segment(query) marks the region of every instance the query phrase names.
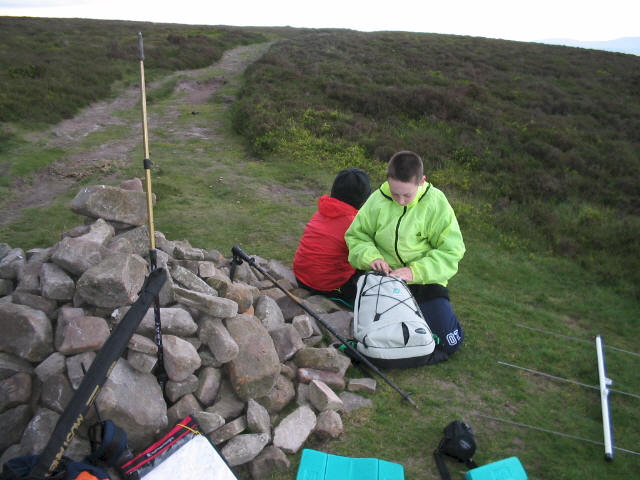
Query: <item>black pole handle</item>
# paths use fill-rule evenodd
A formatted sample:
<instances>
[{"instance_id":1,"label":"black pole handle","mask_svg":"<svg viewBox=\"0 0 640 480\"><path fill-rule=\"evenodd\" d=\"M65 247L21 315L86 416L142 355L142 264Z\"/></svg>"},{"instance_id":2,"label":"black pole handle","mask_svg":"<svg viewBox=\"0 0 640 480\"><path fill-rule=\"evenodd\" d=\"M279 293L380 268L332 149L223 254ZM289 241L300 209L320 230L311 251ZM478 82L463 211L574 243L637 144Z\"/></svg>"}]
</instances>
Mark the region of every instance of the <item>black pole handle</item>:
<instances>
[{"instance_id":1,"label":"black pole handle","mask_svg":"<svg viewBox=\"0 0 640 480\"><path fill-rule=\"evenodd\" d=\"M144 59L143 39L142 34L141 32L138 32L138 59L141 61L145 60Z\"/></svg>"},{"instance_id":2,"label":"black pole handle","mask_svg":"<svg viewBox=\"0 0 640 480\"><path fill-rule=\"evenodd\" d=\"M232 248L232 253L234 257L238 257L242 260L246 261L251 264L256 261L254 259L250 257L243 251L239 245L234 245Z\"/></svg>"}]
</instances>

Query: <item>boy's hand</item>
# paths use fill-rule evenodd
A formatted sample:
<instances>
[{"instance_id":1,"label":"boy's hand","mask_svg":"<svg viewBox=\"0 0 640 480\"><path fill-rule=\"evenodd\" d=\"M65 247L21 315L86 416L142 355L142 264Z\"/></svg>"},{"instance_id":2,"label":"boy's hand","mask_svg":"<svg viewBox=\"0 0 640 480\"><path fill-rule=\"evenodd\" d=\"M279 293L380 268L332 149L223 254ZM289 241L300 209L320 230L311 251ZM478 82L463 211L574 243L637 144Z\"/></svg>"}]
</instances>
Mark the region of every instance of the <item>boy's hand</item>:
<instances>
[{"instance_id":1,"label":"boy's hand","mask_svg":"<svg viewBox=\"0 0 640 480\"><path fill-rule=\"evenodd\" d=\"M391 270L388 264L384 259L380 258L371 262L370 265L372 269L373 270L377 272L381 272L385 274L385 275L389 275L391 271Z\"/></svg>"},{"instance_id":2,"label":"boy's hand","mask_svg":"<svg viewBox=\"0 0 640 480\"><path fill-rule=\"evenodd\" d=\"M409 282L413 280L413 275L411 269L408 267L403 267L398 269L397 269L390 272L390 276L403 280L406 282Z\"/></svg>"}]
</instances>

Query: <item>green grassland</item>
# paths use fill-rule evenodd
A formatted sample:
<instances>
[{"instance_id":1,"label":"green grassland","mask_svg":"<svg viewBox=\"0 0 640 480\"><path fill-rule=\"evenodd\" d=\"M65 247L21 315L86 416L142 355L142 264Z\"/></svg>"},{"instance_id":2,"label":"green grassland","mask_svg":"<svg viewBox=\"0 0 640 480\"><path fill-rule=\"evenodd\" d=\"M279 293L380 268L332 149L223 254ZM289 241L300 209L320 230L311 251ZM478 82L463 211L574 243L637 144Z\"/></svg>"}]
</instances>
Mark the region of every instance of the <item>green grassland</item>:
<instances>
[{"instance_id":1,"label":"green grassland","mask_svg":"<svg viewBox=\"0 0 640 480\"><path fill-rule=\"evenodd\" d=\"M598 442L602 439L599 392L504 365L511 364L592 385L598 384L594 336L601 333L606 345L636 353L640 331L639 266L640 58L628 55L469 37L391 32L367 34L342 30L242 29L78 20L0 19L0 58L0 77L12 97L0 96L0 154L1 190L7 198L15 194L15 181L29 182L62 154L43 142L27 142L28 134L72 115L94 100L113 97L137 80L136 31L144 30L149 81L159 85L148 92L150 117L178 109L174 125L216 129L214 138L175 137L171 125L160 126L150 134L156 227L171 239L188 239L194 246L219 249L226 257L237 242L249 253L290 263L305 222L314 213L317 196L328 192L335 172L349 165L368 170L377 186L383 179L385 159L398 148L412 149L422 154L430 180L446 193L458 215L468 251L450 285L452 302L467 334L464 346L448 361L437 366L384 372L405 391L411 391L419 409L415 410L379 378L373 408L342 415L346 430L338 440L308 443L310 447L339 455L382 458L404 464L407 480L439 479L432 455L448 422L463 418L476 430L478 447L475 459L480 465L516 454L532 479L635 479L640 471L640 456L618 451L613 463L603 461L603 446L509 423L514 422ZM84 221L66 208L80 186L141 176L140 156L127 164L115 163L85 176L47 205L27 210L0 229L0 241L24 248L51 246L63 231ZM252 44L261 57L241 76L227 78L227 83L193 116L189 105L178 104L171 71L210 65L229 47ZM613 392L610 396L616 446L639 452L638 399ZM616 390L640 394L639 355L606 348L607 368ZM44 94L37 81L46 78L50 85L81 81L80 70L89 78L105 77L104 87L88 88L75 100L55 91L48 107L37 111ZM130 133L111 127L100 139L85 137L73 148L79 152L105 137L125 141ZM57 60L76 66L71 77L39 64L55 52ZM292 457L292 470L273 479L294 479L299 454ZM139 106L118 113L125 119L139 117ZM462 465L448 462L454 477L461 478ZM22 66L21 75L6 73L13 64ZM204 55L203 42L218 53ZM46 72L35 79L29 69ZM18 64L29 50L30 60Z\"/></svg>"}]
</instances>

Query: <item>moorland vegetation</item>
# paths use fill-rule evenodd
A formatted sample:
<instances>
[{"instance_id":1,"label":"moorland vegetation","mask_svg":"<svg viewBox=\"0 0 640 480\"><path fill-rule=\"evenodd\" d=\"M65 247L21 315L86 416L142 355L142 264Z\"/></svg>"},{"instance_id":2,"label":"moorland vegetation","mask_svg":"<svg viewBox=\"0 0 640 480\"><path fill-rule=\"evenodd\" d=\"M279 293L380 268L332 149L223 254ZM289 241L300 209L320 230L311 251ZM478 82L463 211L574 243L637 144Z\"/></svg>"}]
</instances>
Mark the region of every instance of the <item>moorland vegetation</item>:
<instances>
[{"instance_id":1,"label":"moorland vegetation","mask_svg":"<svg viewBox=\"0 0 640 480\"><path fill-rule=\"evenodd\" d=\"M513 454L521 457L531 478L632 478L638 471L638 456L618 452L613 464L602 461L602 446L488 419L483 414L596 441L603 435L598 393L510 368L506 362L589 384L597 384L592 336L601 332L607 345L637 351L640 280L640 171L640 57L592 50L448 35L212 26L0 17L0 208L5 209L23 186L46 174L50 164L129 141L133 130L118 125L88 133L65 151L48 147L48 128L98 100L115 98L138 83L137 31L144 32L148 90L157 228L173 239L189 239L196 245L228 253L237 241L247 252L290 262L305 222L315 210L316 197L327 191L338 168L356 165L369 171L375 184L383 181L385 160L396 149L407 148L422 154L430 180L447 194L460 220L468 251L451 283L452 300L466 332L464 348L450 360L436 367L389 372L395 383L412 392L421 410L413 410L380 384L373 409L346 416L343 437L316 447L340 455L381 458L402 463L409 479L438 478L432 455L447 422L461 417L475 428L479 445L475 460L485 464ZM76 226L67 205L80 186L141 176L138 151L131 167L119 161L105 162L90 175L82 176L52 204L29 209L0 226L0 241L23 249L52 246L64 230ZM172 71L206 67L237 45L253 45L255 55L265 52L241 77L209 69L196 78L222 86L202 106L185 105ZM617 393L611 396L616 444L637 451L637 399ZM607 368L619 391L638 392L637 355L607 349ZM126 125L139 121L139 105L116 112ZM198 132L190 137L175 132Z\"/></svg>"}]
</instances>

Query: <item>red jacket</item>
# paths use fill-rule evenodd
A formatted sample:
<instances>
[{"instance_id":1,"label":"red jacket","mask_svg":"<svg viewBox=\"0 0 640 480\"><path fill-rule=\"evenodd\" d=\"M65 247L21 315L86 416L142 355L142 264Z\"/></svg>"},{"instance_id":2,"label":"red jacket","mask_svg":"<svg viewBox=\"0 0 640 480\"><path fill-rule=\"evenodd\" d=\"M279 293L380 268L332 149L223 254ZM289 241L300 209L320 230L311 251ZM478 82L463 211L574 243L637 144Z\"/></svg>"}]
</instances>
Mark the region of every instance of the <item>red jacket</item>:
<instances>
[{"instance_id":1,"label":"red jacket","mask_svg":"<svg viewBox=\"0 0 640 480\"><path fill-rule=\"evenodd\" d=\"M357 209L350 205L328 195L324 195L318 199L318 211L314 214L306 225L294 258L293 267L296 277L306 285L320 291L330 291L341 287L357 271L348 263L348 250L344 237L345 232L351 224L357 213Z\"/></svg>"}]
</instances>

